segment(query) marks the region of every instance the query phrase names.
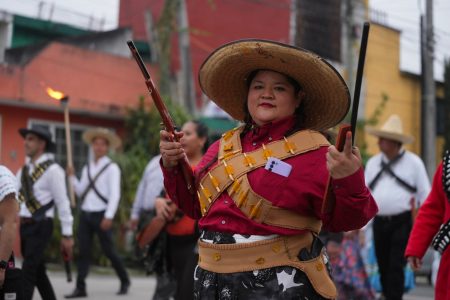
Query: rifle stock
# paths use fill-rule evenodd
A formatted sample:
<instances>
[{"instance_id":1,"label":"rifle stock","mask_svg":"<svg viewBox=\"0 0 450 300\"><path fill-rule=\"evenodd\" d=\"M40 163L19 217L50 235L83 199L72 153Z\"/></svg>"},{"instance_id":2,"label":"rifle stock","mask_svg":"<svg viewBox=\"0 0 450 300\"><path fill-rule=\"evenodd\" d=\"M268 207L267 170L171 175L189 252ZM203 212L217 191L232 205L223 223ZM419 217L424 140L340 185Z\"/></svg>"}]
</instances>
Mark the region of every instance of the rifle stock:
<instances>
[{"instance_id":1,"label":"rifle stock","mask_svg":"<svg viewBox=\"0 0 450 300\"><path fill-rule=\"evenodd\" d=\"M354 144L356 125L361 87L366 53L370 26L369 22L365 22L364 25L361 40L360 50L355 85L352 108L351 115L351 124L343 124L340 126L335 146L337 150L342 151L345 143L347 132L352 131L352 144ZM322 213L328 213L332 211L335 204L335 200L331 185L331 176L329 175L328 177L325 194L324 195L322 205Z\"/></svg>"},{"instance_id":2,"label":"rifle stock","mask_svg":"<svg viewBox=\"0 0 450 300\"><path fill-rule=\"evenodd\" d=\"M176 127L158 91L155 86L147 69L140 55L133 42L134 41L127 41L127 44L144 77L146 85L157 109L161 117L163 123L167 131L174 136L174 141L179 142L179 140L175 132ZM179 161L179 163L189 192L192 196L195 192L194 187L194 180L192 172L188 159L185 157Z\"/></svg>"}]
</instances>

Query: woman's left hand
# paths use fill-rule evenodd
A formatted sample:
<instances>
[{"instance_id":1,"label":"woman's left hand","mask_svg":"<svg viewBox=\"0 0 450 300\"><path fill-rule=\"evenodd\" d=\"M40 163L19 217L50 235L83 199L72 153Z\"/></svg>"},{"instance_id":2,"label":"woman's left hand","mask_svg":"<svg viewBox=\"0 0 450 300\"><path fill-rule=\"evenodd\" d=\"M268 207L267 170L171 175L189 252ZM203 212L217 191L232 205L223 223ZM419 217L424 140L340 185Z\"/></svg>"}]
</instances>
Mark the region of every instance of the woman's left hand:
<instances>
[{"instance_id":1,"label":"woman's left hand","mask_svg":"<svg viewBox=\"0 0 450 300\"><path fill-rule=\"evenodd\" d=\"M335 146L330 146L326 155L327 163L327 168L330 174L333 179L338 179L346 177L351 175L357 171L362 165L362 161L360 153L358 147L352 147L352 136L351 132L347 132L344 147L342 152L338 151Z\"/></svg>"}]
</instances>

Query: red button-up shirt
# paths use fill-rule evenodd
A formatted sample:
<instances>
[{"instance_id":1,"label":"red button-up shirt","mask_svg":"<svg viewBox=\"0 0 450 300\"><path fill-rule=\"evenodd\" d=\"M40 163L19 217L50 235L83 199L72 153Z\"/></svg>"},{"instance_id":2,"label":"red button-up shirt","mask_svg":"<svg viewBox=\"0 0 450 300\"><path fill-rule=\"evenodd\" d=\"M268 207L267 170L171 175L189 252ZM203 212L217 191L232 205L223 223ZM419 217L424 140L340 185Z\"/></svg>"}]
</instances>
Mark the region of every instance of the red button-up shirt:
<instances>
[{"instance_id":1,"label":"red button-up shirt","mask_svg":"<svg viewBox=\"0 0 450 300\"><path fill-rule=\"evenodd\" d=\"M332 181L337 203L331 213L321 214L322 201L329 173L326 167L326 158L327 146L315 150L289 158L283 161L293 166L289 176L285 177L269 171L261 167L247 173L251 187L255 192L271 202L276 206L294 211L301 215L315 216L323 221L324 229L332 231L346 231L361 228L377 213L377 206L367 187L365 186L364 175L362 168L350 176L345 178ZM164 177L164 184L171 199L187 214L193 218L199 219L199 228L211 231L228 232L239 234L264 235L276 234L283 235L293 235L303 231L284 228L258 223L245 216L235 204L227 192L223 192L211 206L206 216L201 217L199 202L196 194L191 196L188 191L181 172L177 167L169 171L162 166ZM293 118L287 118L278 122L265 125L249 131L241 140L242 147L244 152L252 151L272 141L283 139L284 134L291 128L294 122ZM198 173L207 164L216 158L219 150L219 140L211 145L198 166L195 173L198 181ZM208 168L212 168L217 162Z\"/></svg>"}]
</instances>

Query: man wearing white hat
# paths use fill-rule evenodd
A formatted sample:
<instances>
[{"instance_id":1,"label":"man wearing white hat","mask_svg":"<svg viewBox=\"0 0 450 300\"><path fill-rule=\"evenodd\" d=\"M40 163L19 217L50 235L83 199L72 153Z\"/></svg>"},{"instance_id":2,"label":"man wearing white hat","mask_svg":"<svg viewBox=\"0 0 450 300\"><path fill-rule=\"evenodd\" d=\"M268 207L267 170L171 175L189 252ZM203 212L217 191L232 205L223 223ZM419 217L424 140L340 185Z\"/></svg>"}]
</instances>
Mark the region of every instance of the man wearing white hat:
<instances>
[{"instance_id":1,"label":"man wearing white hat","mask_svg":"<svg viewBox=\"0 0 450 300\"><path fill-rule=\"evenodd\" d=\"M67 298L87 297L85 280L88 274L93 234L97 235L104 253L110 261L120 280L120 287L117 293L119 295L127 294L130 283L128 274L124 266L115 249L113 239L112 224L120 199L121 188L120 179L121 175L120 168L107 155L110 148L114 149L120 146L121 141L117 135L105 128L96 128L85 131L83 135L83 140L92 147L94 158L83 168L80 181L73 174L73 170L68 170L71 176L71 180L76 194L80 197L81 205L81 211L78 232L79 245L78 272L75 290L71 294L64 296Z\"/></svg>"},{"instance_id":2,"label":"man wearing white hat","mask_svg":"<svg viewBox=\"0 0 450 300\"><path fill-rule=\"evenodd\" d=\"M404 149L401 145L410 143L414 140L412 136L404 134L401 120L398 115L391 115L380 129L369 127L365 130L378 138L378 143L381 153L374 156L367 162L365 171L366 181L377 203L379 210L373 222L373 229L376 255L378 264L383 295L388 300L394 300L401 299L404 292L404 267L406 263L404 253L412 225L412 209L424 201L430 190L430 184L424 164L418 156Z\"/></svg>"}]
</instances>

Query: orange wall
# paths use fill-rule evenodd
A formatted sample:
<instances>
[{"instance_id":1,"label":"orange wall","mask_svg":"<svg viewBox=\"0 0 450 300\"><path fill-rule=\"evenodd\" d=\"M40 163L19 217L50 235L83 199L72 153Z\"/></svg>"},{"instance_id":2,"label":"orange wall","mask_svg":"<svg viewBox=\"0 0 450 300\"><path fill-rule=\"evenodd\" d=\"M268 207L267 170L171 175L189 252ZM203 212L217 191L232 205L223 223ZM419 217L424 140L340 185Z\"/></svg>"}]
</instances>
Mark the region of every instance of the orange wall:
<instances>
[{"instance_id":1,"label":"orange wall","mask_svg":"<svg viewBox=\"0 0 450 300\"><path fill-rule=\"evenodd\" d=\"M2 149L0 159L0 163L11 169L15 173L22 165L24 163L25 157L22 138L18 132L18 129L27 127L28 121L31 119L47 120L50 122L64 122L63 113L61 112L50 112L25 108L0 105L0 113L2 122L1 143L0 148ZM123 136L124 132L123 125L123 121L111 120L104 119L97 117L90 117L75 115L71 114L70 118L71 124L76 124L92 126L100 126L114 128L118 133L118 134Z\"/></svg>"}]
</instances>

